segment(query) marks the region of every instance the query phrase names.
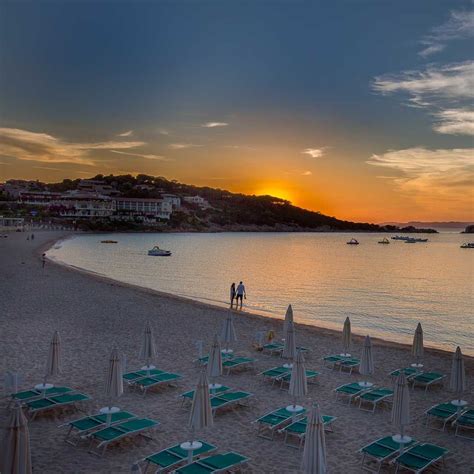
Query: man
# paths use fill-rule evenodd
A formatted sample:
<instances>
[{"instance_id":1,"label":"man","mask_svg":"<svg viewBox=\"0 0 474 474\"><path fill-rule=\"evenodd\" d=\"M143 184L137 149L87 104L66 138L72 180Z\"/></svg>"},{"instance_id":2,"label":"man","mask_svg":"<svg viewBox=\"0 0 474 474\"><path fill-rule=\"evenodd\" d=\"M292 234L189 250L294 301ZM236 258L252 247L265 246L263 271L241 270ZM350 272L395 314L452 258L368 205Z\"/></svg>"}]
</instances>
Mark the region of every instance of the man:
<instances>
[{"instance_id":1,"label":"man","mask_svg":"<svg viewBox=\"0 0 474 474\"><path fill-rule=\"evenodd\" d=\"M236 307L237 309L239 302L239 298L240 300L240 309L242 309L243 302L243 298L244 298L246 299L246 295L245 286L244 286L242 281L240 281L236 291Z\"/></svg>"},{"instance_id":2,"label":"man","mask_svg":"<svg viewBox=\"0 0 474 474\"><path fill-rule=\"evenodd\" d=\"M230 288L230 304L231 310L233 307L234 300L236 297L236 286L233 282Z\"/></svg>"},{"instance_id":3,"label":"man","mask_svg":"<svg viewBox=\"0 0 474 474\"><path fill-rule=\"evenodd\" d=\"M46 253L43 253L42 256L42 268L44 269L46 261Z\"/></svg>"}]
</instances>

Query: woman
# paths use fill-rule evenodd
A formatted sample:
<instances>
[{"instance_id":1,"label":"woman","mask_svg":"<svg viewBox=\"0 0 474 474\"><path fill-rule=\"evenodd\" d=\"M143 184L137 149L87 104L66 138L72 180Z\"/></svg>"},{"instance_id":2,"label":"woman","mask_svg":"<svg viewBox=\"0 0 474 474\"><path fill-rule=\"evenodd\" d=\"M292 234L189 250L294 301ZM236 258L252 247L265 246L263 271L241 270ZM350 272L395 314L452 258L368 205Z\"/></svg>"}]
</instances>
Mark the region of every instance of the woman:
<instances>
[{"instance_id":1,"label":"woman","mask_svg":"<svg viewBox=\"0 0 474 474\"><path fill-rule=\"evenodd\" d=\"M236 294L236 287L235 283L232 283L230 289L230 307L233 308L234 298L235 300Z\"/></svg>"}]
</instances>

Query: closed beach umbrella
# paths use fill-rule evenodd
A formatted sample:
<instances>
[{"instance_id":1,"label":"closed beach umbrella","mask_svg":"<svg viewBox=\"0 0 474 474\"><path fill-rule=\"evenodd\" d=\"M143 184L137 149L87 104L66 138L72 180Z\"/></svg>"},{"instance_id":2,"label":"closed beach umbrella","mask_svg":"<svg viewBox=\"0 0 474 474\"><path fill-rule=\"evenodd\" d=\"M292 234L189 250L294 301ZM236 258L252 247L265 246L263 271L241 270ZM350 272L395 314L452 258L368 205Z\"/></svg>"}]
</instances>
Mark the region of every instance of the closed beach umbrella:
<instances>
[{"instance_id":1,"label":"closed beach umbrella","mask_svg":"<svg viewBox=\"0 0 474 474\"><path fill-rule=\"evenodd\" d=\"M285 316L284 323L284 336L285 340L287 336L288 325L290 322L293 323L293 312L291 304L290 304L287 309Z\"/></svg>"},{"instance_id":2,"label":"closed beach umbrella","mask_svg":"<svg viewBox=\"0 0 474 474\"><path fill-rule=\"evenodd\" d=\"M196 389L194 393L191 411L189 421L189 425L193 431L213 426L213 422L211 405L208 380L206 372L202 370Z\"/></svg>"},{"instance_id":3,"label":"closed beach umbrella","mask_svg":"<svg viewBox=\"0 0 474 474\"><path fill-rule=\"evenodd\" d=\"M26 419L20 406L12 409L8 418L2 442L0 446L0 472L7 474L30 474L32 470L28 427Z\"/></svg>"},{"instance_id":4,"label":"closed beach umbrella","mask_svg":"<svg viewBox=\"0 0 474 474\"><path fill-rule=\"evenodd\" d=\"M143 340L142 345L139 356L142 360L146 361L148 367L150 365L150 361L154 359L157 355L157 351L153 333L152 326L148 320L145 325L143 336Z\"/></svg>"},{"instance_id":5,"label":"closed beach umbrella","mask_svg":"<svg viewBox=\"0 0 474 474\"><path fill-rule=\"evenodd\" d=\"M308 392L306 372L305 368L304 359L303 355L301 351L297 351L297 353L292 369L289 388L289 392L295 399L298 397L304 397Z\"/></svg>"},{"instance_id":6,"label":"closed beach umbrella","mask_svg":"<svg viewBox=\"0 0 474 474\"><path fill-rule=\"evenodd\" d=\"M46 377L59 375L61 371L60 356L60 339L58 331L55 331L52 339L50 343L49 351L47 361L46 373Z\"/></svg>"},{"instance_id":7,"label":"closed beach umbrella","mask_svg":"<svg viewBox=\"0 0 474 474\"><path fill-rule=\"evenodd\" d=\"M453 391L458 395L458 399L460 400L462 392L466 389L466 383L464 362L461 350L459 346L458 346L453 356L451 374L449 388Z\"/></svg>"},{"instance_id":8,"label":"closed beach umbrella","mask_svg":"<svg viewBox=\"0 0 474 474\"><path fill-rule=\"evenodd\" d=\"M218 339L217 334L215 334L213 343L210 350L208 362L207 367L207 373L209 377L217 377L222 375L222 357L220 344Z\"/></svg>"},{"instance_id":9,"label":"closed beach umbrella","mask_svg":"<svg viewBox=\"0 0 474 474\"><path fill-rule=\"evenodd\" d=\"M296 356L296 345L295 336L294 323L289 321L288 326L287 333L285 338L285 342L282 354L282 357L288 359L294 359Z\"/></svg>"},{"instance_id":10,"label":"closed beach umbrella","mask_svg":"<svg viewBox=\"0 0 474 474\"><path fill-rule=\"evenodd\" d=\"M229 311L224 323L221 334L221 342L224 342L226 345L226 352L229 352L229 343L235 342L237 339L235 330L233 322L233 317L232 312Z\"/></svg>"},{"instance_id":11,"label":"closed beach umbrella","mask_svg":"<svg viewBox=\"0 0 474 474\"><path fill-rule=\"evenodd\" d=\"M327 472L326 467L326 451L324 427L320 413L319 408L316 404L312 409L308 417L305 435L305 442L303 456L302 467L304 474L324 474Z\"/></svg>"},{"instance_id":12,"label":"closed beach umbrella","mask_svg":"<svg viewBox=\"0 0 474 474\"><path fill-rule=\"evenodd\" d=\"M403 439L404 427L410 423L410 408L409 391L405 375L402 371L396 381L391 416L391 422L400 430L400 434Z\"/></svg>"},{"instance_id":13,"label":"closed beach umbrella","mask_svg":"<svg viewBox=\"0 0 474 474\"><path fill-rule=\"evenodd\" d=\"M371 340L368 334L365 339L360 362L359 370L360 374L365 375L372 375L374 371L374 365L372 351L372 347Z\"/></svg>"},{"instance_id":14,"label":"closed beach umbrella","mask_svg":"<svg viewBox=\"0 0 474 474\"><path fill-rule=\"evenodd\" d=\"M423 330L421 324L419 322L415 331L413 340L412 349L411 351L413 356L417 359L417 363L423 355L424 351L423 340Z\"/></svg>"},{"instance_id":15,"label":"closed beach umbrella","mask_svg":"<svg viewBox=\"0 0 474 474\"><path fill-rule=\"evenodd\" d=\"M118 351L115 347L111 354L109 361L109 365L107 373L106 388L106 395L111 399L117 398L121 396L123 391L122 366Z\"/></svg>"},{"instance_id":16,"label":"closed beach umbrella","mask_svg":"<svg viewBox=\"0 0 474 474\"><path fill-rule=\"evenodd\" d=\"M351 343L351 323L349 317L346 317L343 327L342 336L343 351L344 355L348 355Z\"/></svg>"}]
</instances>

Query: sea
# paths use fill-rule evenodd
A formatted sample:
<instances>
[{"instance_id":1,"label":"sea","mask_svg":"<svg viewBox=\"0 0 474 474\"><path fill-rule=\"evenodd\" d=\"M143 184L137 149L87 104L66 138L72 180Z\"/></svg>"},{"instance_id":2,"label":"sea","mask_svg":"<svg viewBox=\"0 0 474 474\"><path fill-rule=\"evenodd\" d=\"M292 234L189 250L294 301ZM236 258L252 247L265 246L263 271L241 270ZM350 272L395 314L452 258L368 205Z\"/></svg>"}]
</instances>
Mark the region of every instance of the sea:
<instances>
[{"instance_id":1,"label":"sea","mask_svg":"<svg viewBox=\"0 0 474 474\"><path fill-rule=\"evenodd\" d=\"M457 231L415 236L428 238L429 242L412 244L391 240L389 246L377 243L388 234L358 233L353 235L344 233L145 233L78 234L54 245L48 252L49 257L60 262L124 282L220 306L229 306L230 283L244 282L247 296L242 310L282 319L289 304L293 307L295 322L340 330L347 315L351 318L353 333L411 344L417 322L423 323L425 345L452 351L458 344L465 354L474 356L474 249L463 249L459 246L470 238ZM169 258L148 256L147 251L156 245L173 253ZM346 245L352 236L358 239L359 245ZM117 244L104 244L101 240L116 240Z\"/></svg>"}]
</instances>

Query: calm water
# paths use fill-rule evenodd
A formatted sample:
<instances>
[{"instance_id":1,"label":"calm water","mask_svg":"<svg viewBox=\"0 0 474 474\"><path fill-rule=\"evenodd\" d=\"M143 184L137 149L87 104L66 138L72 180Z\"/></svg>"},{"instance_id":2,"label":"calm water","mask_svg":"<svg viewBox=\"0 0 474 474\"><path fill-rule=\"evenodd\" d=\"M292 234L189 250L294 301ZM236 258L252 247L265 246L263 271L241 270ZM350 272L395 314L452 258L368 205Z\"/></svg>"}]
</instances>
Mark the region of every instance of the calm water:
<instances>
[{"instance_id":1,"label":"calm water","mask_svg":"<svg viewBox=\"0 0 474 474\"><path fill-rule=\"evenodd\" d=\"M220 305L227 304L230 282L243 280L247 290L246 309L282 319L289 302L293 305L296 321L340 329L345 316L350 316L354 332L410 343L417 322L421 320L425 333L425 345L450 349L459 344L465 353L474 355L473 323L474 293L474 250L459 247L469 237L452 232L428 236L431 242L414 244L392 241L390 245L376 244L383 236L375 234L357 234L360 246L351 246L344 244L351 236L346 234L221 233L217 234L126 234L80 235L59 244L48 252L51 258L126 282ZM157 244L173 252L172 257L164 258L147 256L147 250ZM103 239L119 240L119 244L100 244Z\"/></svg>"}]
</instances>

